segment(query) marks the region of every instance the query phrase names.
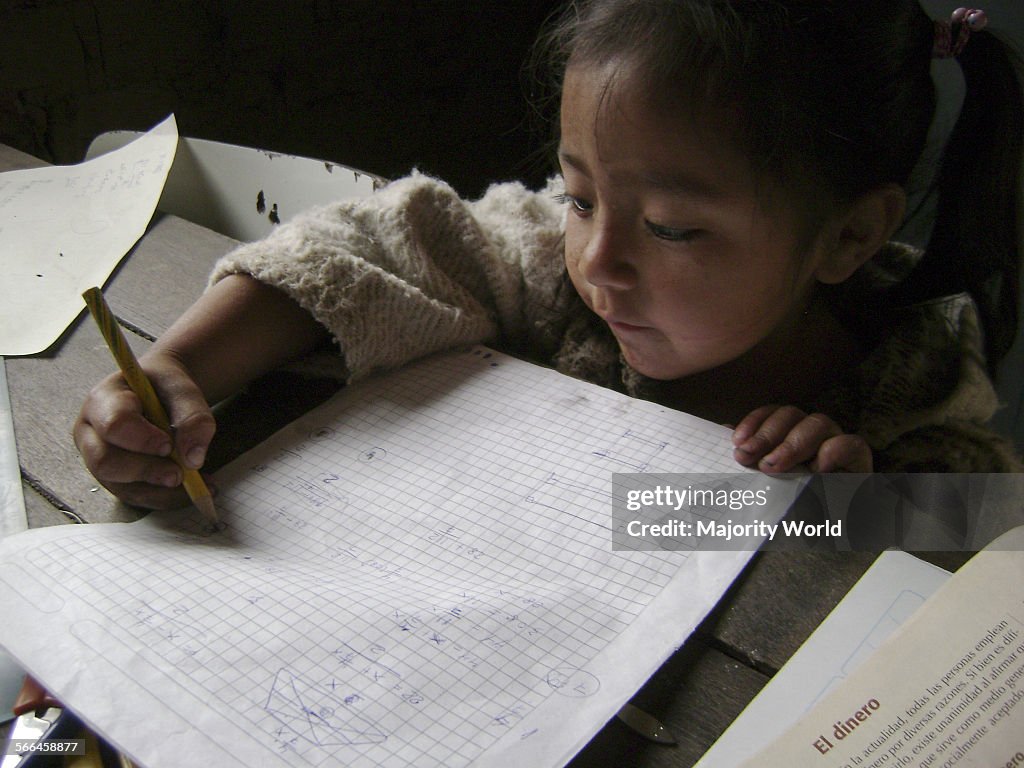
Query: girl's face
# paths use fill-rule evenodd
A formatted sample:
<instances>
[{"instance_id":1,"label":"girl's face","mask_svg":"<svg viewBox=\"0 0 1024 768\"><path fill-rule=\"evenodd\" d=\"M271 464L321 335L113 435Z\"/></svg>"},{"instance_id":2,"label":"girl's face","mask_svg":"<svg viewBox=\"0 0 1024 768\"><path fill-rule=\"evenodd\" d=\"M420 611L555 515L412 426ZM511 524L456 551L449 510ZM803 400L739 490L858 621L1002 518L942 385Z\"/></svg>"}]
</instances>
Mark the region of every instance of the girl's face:
<instances>
[{"instance_id":1,"label":"girl's face","mask_svg":"<svg viewBox=\"0 0 1024 768\"><path fill-rule=\"evenodd\" d=\"M807 303L814 280L817 255L798 248L800 230L794 213L767 209L749 166L722 135L644 100L625 67L593 68L574 66L568 70L562 95L560 160L568 204L565 256L569 275L585 303L609 324L628 363L639 372L655 379L673 379L713 369L748 352L769 338L777 343L796 324ZM614 85L609 86L609 72L618 71Z\"/></svg>"}]
</instances>

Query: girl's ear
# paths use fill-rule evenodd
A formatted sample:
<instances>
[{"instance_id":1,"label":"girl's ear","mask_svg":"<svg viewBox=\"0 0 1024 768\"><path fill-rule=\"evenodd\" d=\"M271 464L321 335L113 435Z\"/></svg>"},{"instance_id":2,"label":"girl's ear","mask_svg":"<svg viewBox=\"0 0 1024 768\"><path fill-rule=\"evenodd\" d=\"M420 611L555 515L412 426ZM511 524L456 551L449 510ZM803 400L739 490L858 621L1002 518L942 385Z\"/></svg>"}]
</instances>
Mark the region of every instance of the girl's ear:
<instances>
[{"instance_id":1,"label":"girl's ear","mask_svg":"<svg viewBox=\"0 0 1024 768\"><path fill-rule=\"evenodd\" d=\"M897 229L904 217L906 205L906 194L901 186L894 184L886 184L860 197L830 221L823 232L824 240L821 244L823 254L815 272L815 277L821 282L829 284L841 283L851 276L858 268L877 253Z\"/></svg>"}]
</instances>

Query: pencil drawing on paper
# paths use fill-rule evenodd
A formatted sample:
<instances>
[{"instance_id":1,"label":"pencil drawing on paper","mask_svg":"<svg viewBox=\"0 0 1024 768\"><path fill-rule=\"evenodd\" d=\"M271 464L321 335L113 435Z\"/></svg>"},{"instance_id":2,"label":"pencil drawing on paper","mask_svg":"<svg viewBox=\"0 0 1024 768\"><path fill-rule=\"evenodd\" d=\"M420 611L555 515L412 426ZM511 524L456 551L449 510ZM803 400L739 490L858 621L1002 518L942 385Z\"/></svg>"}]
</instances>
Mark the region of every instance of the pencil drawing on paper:
<instances>
[{"instance_id":1,"label":"pencil drawing on paper","mask_svg":"<svg viewBox=\"0 0 1024 768\"><path fill-rule=\"evenodd\" d=\"M594 451L594 455L622 465L626 471L641 472L647 471L653 461L669 444L664 441L657 441L642 437L631 430L626 430L614 443L610 448Z\"/></svg>"},{"instance_id":2,"label":"pencil drawing on paper","mask_svg":"<svg viewBox=\"0 0 1024 768\"><path fill-rule=\"evenodd\" d=\"M151 638L169 644L164 657L181 672L188 674L194 673L199 665L197 657L201 654L207 640L207 634L198 622L192 620L189 615L189 609L185 604L171 605L164 609L158 609L148 602L140 601L137 606L131 609L131 614L136 626L144 628L151 634Z\"/></svg>"},{"instance_id":3,"label":"pencil drawing on paper","mask_svg":"<svg viewBox=\"0 0 1024 768\"><path fill-rule=\"evenodd\" d=\"M191 624L187 617L188 609L183 607L173 608L169 610L159 610L142 600L137 608L133 609L132 614L138 625L144 626L156 633L166 640L173 642L182 642L188 640L202 640L204 632Z\"/></svg>"},{"instance_id":4,"label":"pencil drawing on paper","mask_svg":"<svg viewBox=\"0 0 1024 768\"><path fill-rule=\"evenodd\" d=\"M281 746L293 744L298 738L316 746L331 746L383 743L388 737L374 725L355 712L353 707L361 698L357 696L340 699L308 683L286 669L281 669L277 673L264 708L280 725L271 733Z\"/></svg>"},{"instance_id":5,"label":"pencil drawing on paper","mask_svg":"<svg viewBox=\"0 0 1024 768\"><path fill-rule=\"evenodd\" d=\"M590 697L600 689L600 680L594 675L586 671L570 667L559 667L549 671L546 677L547 684L558 693L564 696L575 698Z\"/></svg>"},{"instance_id":6,"label":"pencil drawing on paper","mask_svg":"<svg viewBox=\"0 0 1024 768\"><path fill-rule=\"evenodd\" d=\"M424 695L404 680L401 674L374 658L386 654L386 649L378 643L372 643L365 654L346 643L342 643L334 652L334 657L337 662L352 672L361 675L378 690L387 692L397 697L406 704L417 706L425 701ZM330 687L335 690L336 681L332 680Z\"/></svg>"},{"instance_id":7,"label":"pencil drawing on paper","mask_svg":"<svg viewBox=\"0 0 1024 768\"><path fill-rule=\"evenodd\" d=\"M525 501L579 518L584 521L606 527L604 518L595 519L595 511L602 512L606 509L611 509L612 494L586 484L565 479L552 472L525 497ZM595 501L602 502L602 506L594 505Z\"/></svg>"},{"instance_id":8,"label":"pencil drawing on paper","mask_svg":"<svg viewBox=\"0 0 1024 768\"><path fill-rule=\"evenodd\" d=\"M360 452L359 457L359 462L368 463L382 459L387 456L387 451L383 448L374 446Z\"/></svg>"},{"instance_id":9,"label":"pencil drawing on paper","mask_svg":"<svg viewBox=\"0 0 1024 768\"><path fill-rule=\"evenodd\" d=\"M527 739L525 765L551 765L592 728L603 725L621 693L649 677L649 661L670 651L659 615L646 609L655 598L697 604L703 614L717 598L713 590L694 595L676 575L689 562L668 552L620 553L610 550L611 470L668 465L723 472L733 459L714 450L722 435L698 424L685 440L676 438L690 422L665 432L665 414L636 404L623 414L592 392L583 394L567 421L534 401L561 403L582 389L578 382L546 377L548 373L483 351L432 359L361 388L359 383L222 471L219 503L230 516L230 537L196 537L180 516L151 516L131 525L67 535L25 554L24 561L61 577L60 587L31 601L54 622L119 622L121 642L86 646L109 669L104 652L116 653L117 686L153 691L139 700L168 721L199 706L204 723L230 722L239 757L225 761L218 730L184 729L182 739L208 765L326 766L467 765L489 760ZM672 637L692 631L689 617L673 615ZM742 564L720 568L728 584ZM32 596L31 586L20 579L13 586Z\"/></svg>"},{"instance_id":10,"label":"pencil drawing on paper","mask_svg":"<svg viewBox=\"0 0 1024 768\"><path fill-rule=\"evenodd\" d=\"M283 487L315 508L326 507L339 510L344 509L348 503L347 495L341 490L342 476L333 472L323 472L316 474L297 472L283 483Z\"/></svg>"}]
</instances>

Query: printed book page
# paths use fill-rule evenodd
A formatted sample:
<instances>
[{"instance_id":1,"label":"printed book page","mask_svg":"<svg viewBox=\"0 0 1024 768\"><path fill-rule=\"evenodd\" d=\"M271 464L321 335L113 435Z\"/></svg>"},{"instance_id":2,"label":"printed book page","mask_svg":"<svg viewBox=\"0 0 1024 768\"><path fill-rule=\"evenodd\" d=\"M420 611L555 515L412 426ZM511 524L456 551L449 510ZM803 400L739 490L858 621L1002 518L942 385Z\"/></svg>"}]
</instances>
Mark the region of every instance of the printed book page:
<instances>
[{"instance_id":1,"label":"printed book page","mask_svg":"<svg viewBox=\"0 0 1024 768\"><path fill-rule=\"evenodd\" d=\"M136 523L61 527L18 534L0 546L0 611L12 619L0 625L0 644L68 706L138 762L151 768L183 764L230 766L558 766L570 760L689 635L751 557L751 551L614 551L612 547L612 472L748 473L734 463L727 429L478 347L442 355L354 385L224 469L217 477L223 530L210 533L196 513L153 514Z\"/></svg>"},{"instance_id":2,"label":"printed book page","mask_svg":"<svg viewBox=\"0 0 1024 768\"><path fill-rule=\"evenodd\" d=\"M831 768L875 768L897 766L956 768L1024 765L1024 526L1005 533L956 572L864 662L781 737L742 766L765 768L800 766Z\"/></svg>"},{"instance_id":3,"label":"printed book page","mask_svg":"<svg viewBox=\"0 0 1024 768\"><path fill-rule=\"evenodd\" d=\"M843 599L697 763L696 768L733 768L773 742L777 735L796 722L874 652L894 631L912 616L928 597L950 578L949 572L902 551L891 550L882 553Z\"/></svg>"}]
</instances>

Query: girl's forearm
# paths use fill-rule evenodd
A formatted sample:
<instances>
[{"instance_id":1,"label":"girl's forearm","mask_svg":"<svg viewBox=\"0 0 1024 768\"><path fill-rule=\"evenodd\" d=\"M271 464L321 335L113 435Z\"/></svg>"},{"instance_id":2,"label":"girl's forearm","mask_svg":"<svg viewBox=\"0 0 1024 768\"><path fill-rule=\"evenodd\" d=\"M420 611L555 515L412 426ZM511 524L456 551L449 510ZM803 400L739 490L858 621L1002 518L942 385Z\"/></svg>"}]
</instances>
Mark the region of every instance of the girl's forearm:
<instances>
[{"instance_id":1,"label":"girl's forearm","mask_svg":"<svg viewBox=\"0 0 1024 768\"><path fill-rule=\"evenodd\" d=\"M144 358L159 355L169 356L182 363L212 404L234 393L250 381L272 369L314 350L328 342L329 334L312 316L282 292L243 274L228 276L214 285L161 336Z\"/></svg>"}]
</instances>

